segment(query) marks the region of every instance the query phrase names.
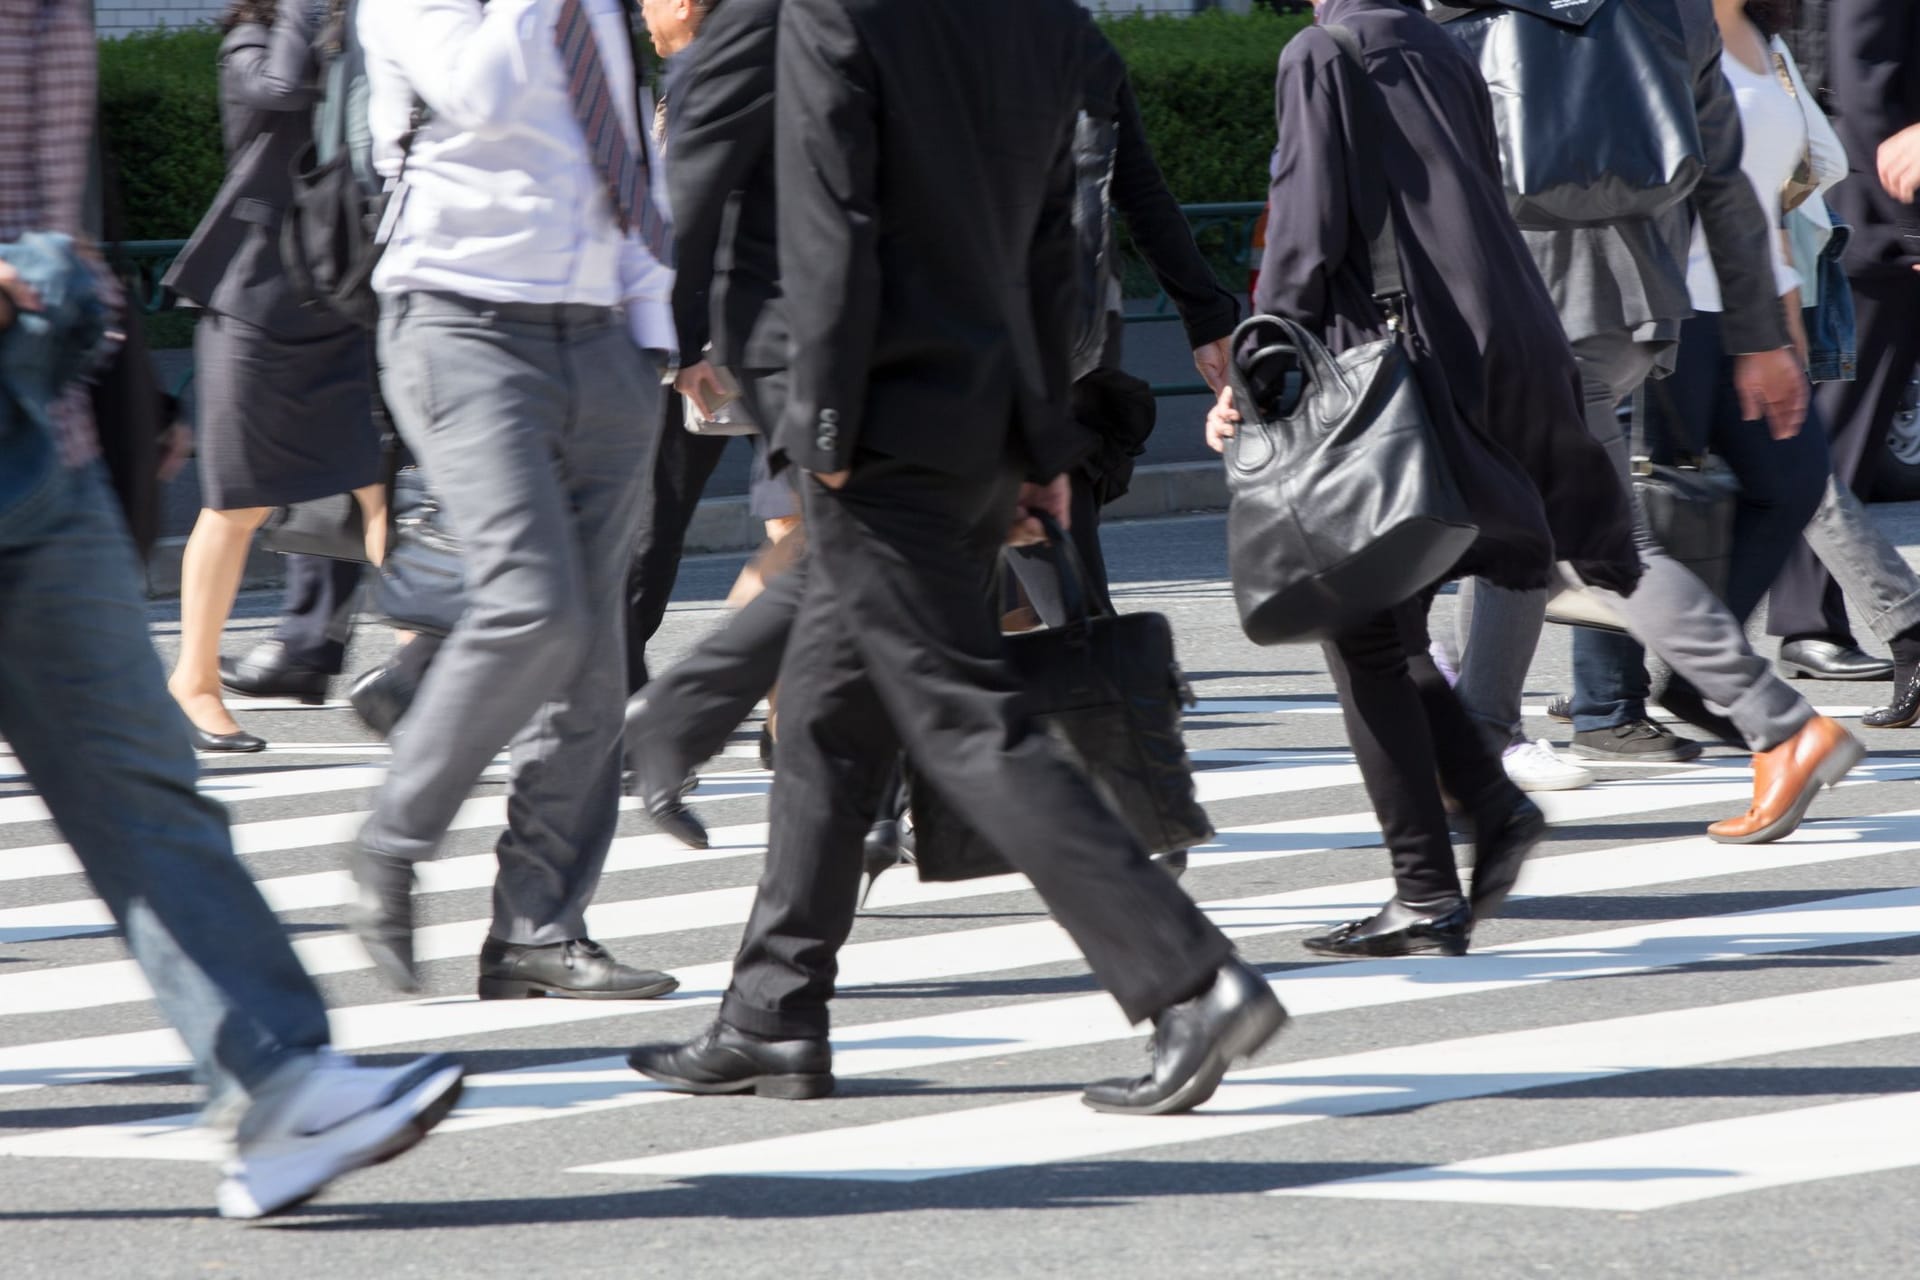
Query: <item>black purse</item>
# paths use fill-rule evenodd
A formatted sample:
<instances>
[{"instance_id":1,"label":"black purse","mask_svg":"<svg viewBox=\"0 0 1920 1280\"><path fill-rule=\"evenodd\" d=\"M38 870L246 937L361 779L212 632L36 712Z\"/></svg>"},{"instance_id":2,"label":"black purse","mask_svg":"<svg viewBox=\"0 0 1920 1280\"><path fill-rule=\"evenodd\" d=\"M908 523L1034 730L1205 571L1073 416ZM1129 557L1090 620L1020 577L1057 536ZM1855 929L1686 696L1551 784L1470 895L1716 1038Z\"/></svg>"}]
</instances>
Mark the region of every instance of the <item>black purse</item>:
<instances>
[{"instance_id":1,"label":"black purse","mask_svg":"<svg viewBox=\"0 0 1920 1280\"><path fill-rule=\"evenodd\" d=\"M1432 6L1449 31L1466 45L1488 83L1509 204L1519 226L1538 230L1605 224L1659 216L1688 198L1705 169L1686 34L1673 4L1653 8L1634 0L1453 0Z\"/></svg>"},{"instance_id":2,"label":"black purse","mask_svg":"<svg viewBox=\"0 0 1920 1280\"><path fill-rule=\"evenodd\" d=\"M376 611L400 628L442 637L450 633L467 607L464 572L459 540L447 525L442 507L419 467L402 467L394 476L390 501L390 532L385 560L376 577L373 600Z\"/></svg>"},{"instance_id":3,"label":"black purse","mask_svg":"<svg viewBox=\"0 0 1920 1280\"><path fill-rule=\"evenodd\" d=\"M1474 517L1452 474L1396 319L1390 319L1388 337L1333 355L1299 323L1276 316L1253 316L1235 329L1230 376L1242 421L1226 458L1229 568L1244 632L1258 645L1331 639L1443 579L1479 537ZM1371 245L1375 294L1391 316L1398 316L1405 294L1390 203ZM1379 133L1389 126L1384 103L1366 75L1350 32L1325 26L1361 74L1361 132Z\"/></svg>"},{"instance_id":4,"label":"black purse","mask_svg":"<svg viewBox=\"0 0 1920 1280\"><path fill-rule=\"evenodd\" d=\"M281 554L302 554L363 563L368 563L365 542L364 519L359 505L351 493L341 493L276 508L262 525L259 541L263 549Z\"/></svg>"},{"instance_id":5,"label":"black purse","mask_svg":"<svg viewBox=\"0 0 1920 1280\"><path fill-rule=\"evenodd\" d=\"M1050 520L1045 522L1071 622L1067 626L1006 637L1005 655L1037 719L1151 853L1169 853L1207 843L1215 832L1197 798L1181 731L1183 705L1193 705L1192 692L1175 659L1171 626L1163 614L1090 614L1083 565L1069 540ZM908 788L914 825L915 855L922 881L956 881L1008 873L1013 868L928 781L908 768Z\"/></svg>"}]
</instances>

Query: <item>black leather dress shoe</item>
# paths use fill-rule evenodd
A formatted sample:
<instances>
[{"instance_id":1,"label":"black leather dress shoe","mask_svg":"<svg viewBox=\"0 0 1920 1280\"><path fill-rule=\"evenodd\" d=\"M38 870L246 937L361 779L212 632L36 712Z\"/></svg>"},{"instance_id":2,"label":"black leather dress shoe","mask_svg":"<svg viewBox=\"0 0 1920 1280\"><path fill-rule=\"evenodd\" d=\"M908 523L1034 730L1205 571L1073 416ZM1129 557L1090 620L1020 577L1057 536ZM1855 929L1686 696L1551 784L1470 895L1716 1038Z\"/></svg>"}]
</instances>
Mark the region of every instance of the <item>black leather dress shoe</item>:
<instances>
[{"instance_id":1,"label":"black leather dress shoe","mask_svg":"<svg viewBox=\"0 0 1920 1280\"><path fill-rule=\"evenodd\" d=\"M634 968L618 962L603 947L587 938L543 946L511 944L489 938L480 953L478 995L483 1000L530 998L554 995L582 999L647 999L667 995L679 987L678 979L659 971Z\"/></svg>"},{"instance_id":2,"label":"black leather dress shoe","mask_svg":"<svg viewBox=\"0 0 1920 1280\"><path fill-rule=\"evenodd\" d=\"M1120 1114L1161 1115L1184 1113L1209 1100L1233 1062L1258 1052L1282 1029L1288 1014L1261 974L1235 957L1224 963L1205 992L1159 1013L1150 1045L1151 1067L1146 1076L1099 1081L1086 1087L1082 1102L1095 1110Z\"/></svg>"},{"instance_id":3,"label":"black leather dress shoe","mask_svg":"<svg viewBox=\"0 0 1920 1280\"><path fill-rule=\"evenodd\" d=\"M1862 716L1862 725L1871 728L1904 728L1912 726L1920 717L1920 672L1916 672L1898 686L1892 703L1886 707L1870 710Z\"/></svg>"},{"instance_id":4,"label":"black leather dress shoe","mask_svg":"<svg viewBox=\"0 0 1920 1280\"><path fill-rule=\"evenodd\" d=\"M415 873L411 861L355 846L350 869L357 888L357 897L348 914L348 923L383 977L398 990L411 993L420 989L414 965L412 891Z\"/></svg>"},{"instance_id":5,"label":"black leather dress shoe","mask_svg":"<svg viewBox=\"0 0 1920 1280\"><path fill-rule=\"evenodd\" d=\"M648 704L644 691L628 700L624 731L625 759L633 775L630 792L641 800L646 813L660 830L693 849L708 849L710 837L702 821L685 805L686 781L692 769L677 757L671 732L647 721Z\"/></svg>"},{"instance_id":6,"label":"black leather dress shoe","mask_svg":"<svg viewBox=\"0 0 1920 1280\"><path fill-rule=\"evenodd\" d=\"M773 1040L750 1036L716 1020L704 1033L686 1044L648 1044L635 1047L628 1056L629 1065L637 1072L680 1092L709 1095L751 1092L759 1096L791 1101L823 1097L834 1091L830 1043L826 1038Z\"/></svg>"},{"instance_id":7,"label":"black leather dress shoe","mask_svg":"<svg viewBox=\"0 0 1920 1280\"><path fill-rule=\"evenodd\" d=\"M1468 951L1474 918L1471 906L1463 899L1447 899L1430 905L1410 904L1394 899L1372 918L1345 923L1323 934L1304 939L1303 946L1317 954L1345 958L1386 958L1428 953L1460 957Z\"/></svg>"},{"instance_id":8,"label":"black leather dress shoe","mask_svg":"<svg viewBox=\"0 0 1920 1280\"><path fill-rule=\"evenodd\" d=\"M1525 859L1547 834L1547 824L1544 814L1533 802L1522 795L1515 804L1500 813L1482 816L1476 823L1475 856L1469 901L1474 920L1490 918L1498 912L1517 882Z\"/></svg>"},{"instance_id":9,"label":"black leather dress shoe","mask_svg":"<svg viewBox=\"0 0 1920 1280\"><path fill-rule=\"evenodd\" d=\"M1869 681L1892 680L1894 672L1893 660L1873 657L1850 644L1840 644L1826 638L1791 638L1781 645L1779 660L1781 668L1793 678L1845 681Z\"/></svg>"},{"instance_id":10,"label":"black leather dress shoe","mask_svg":"<svg viewBox=\"0 0 1920 1280\"><path fill-rule=\"evenodd\" d=\"M356 713L367 727L382 738L390 737L408 710L418 690L417 682L395 666L384 664L368 670L355 679L349 693L349 701Z\"/></svg>"},{"instance_id":11,"label":"black leather dress shoe","mask_svg":"<svg viewBox=\"0 0 1920 1280\"><path fill-rule=\"evenodd\" d=\"M317 706L325 700L330 673L293 662L281 640L268 640L260 643L239 660L220 658L219 665L221 683L226 689L245 696L295 699L304 704Z\"/></svg>"},{"instance_id":12,"label":"black leather dress shoe","mask_svg":"<svg viewBox=\"0 0 1920 1280\"><path fill-rule=\"evenodd\" d=\"M212 734L189 722L190 736L196 751L214 753L255 753L264 751L268 744L262 739L243 730L230 734Z\"/></svg>"}]
</instances>

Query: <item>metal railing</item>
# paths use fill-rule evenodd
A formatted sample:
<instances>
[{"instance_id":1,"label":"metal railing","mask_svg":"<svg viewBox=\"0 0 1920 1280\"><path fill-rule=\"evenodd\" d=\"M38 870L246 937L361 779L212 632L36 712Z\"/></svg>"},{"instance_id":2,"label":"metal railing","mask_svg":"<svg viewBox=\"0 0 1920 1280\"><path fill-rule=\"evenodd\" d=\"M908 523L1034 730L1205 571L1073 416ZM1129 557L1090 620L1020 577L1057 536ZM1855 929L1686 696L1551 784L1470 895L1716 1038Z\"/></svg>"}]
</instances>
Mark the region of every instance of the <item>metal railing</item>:
<instances>
[{"instance_id":1,"label":"metal railing","mask_svg":"<svg viewBox=\"0 0 1920 1280\"><path fill-rule=\"evenodd\" d=\"M1206 257L1219 270L1238 273L1223 282L1237 295L1252 264L1253 233L1264 206L1259 202L1189 204L1182 208ZM159 283L185 245L185 240L142 240L120 242L107 246L107 254L126 280L130 298L138 302L149 316L175 308L176 298ZM1129 301L1125 322L1128 326L1179 322L1167 296L1155 287L1147 296L1153 300L1138 309L1139 295ZM1156 384L1152 390L1157 397L1203 394L1208 391L1203 382ZM1127 266L1130 285L1150 280L1142 266L1131 260Z\"/></svg>"}]
</instances>

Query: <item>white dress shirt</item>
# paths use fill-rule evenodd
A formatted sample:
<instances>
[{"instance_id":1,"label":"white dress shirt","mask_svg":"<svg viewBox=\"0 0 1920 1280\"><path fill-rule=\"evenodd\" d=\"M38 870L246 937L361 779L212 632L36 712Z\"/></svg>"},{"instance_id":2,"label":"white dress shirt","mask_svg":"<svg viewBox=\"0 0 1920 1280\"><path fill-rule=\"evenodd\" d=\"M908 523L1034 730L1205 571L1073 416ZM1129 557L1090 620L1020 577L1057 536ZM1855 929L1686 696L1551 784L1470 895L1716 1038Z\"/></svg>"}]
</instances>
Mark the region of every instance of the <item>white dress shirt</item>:
<instances>
[{"instance_id":1,"label":"white dress shirt","mask_svg":"<svg viewBox=\"0 0 1920 1280\"><path fill-rule=\"evenodd\" d=\"M389 178L401 170L400 141L407 131L416 94L432 113L410 147L388 244L372 279L380 295L437 290L493 302L625 304L636 345L676 351L671 314L672 270L653 258L638 235L620 232L603 179L593 164L571 105L554 31L560 0L378 0L359 6L358 31L367 54L370 122L376 168ZM649 146L637 119L634 60L620 0L585 0L614 102L631 147ZM656 204L665 205L656 156L652 167Z\"/></svg>"}]
</instances>

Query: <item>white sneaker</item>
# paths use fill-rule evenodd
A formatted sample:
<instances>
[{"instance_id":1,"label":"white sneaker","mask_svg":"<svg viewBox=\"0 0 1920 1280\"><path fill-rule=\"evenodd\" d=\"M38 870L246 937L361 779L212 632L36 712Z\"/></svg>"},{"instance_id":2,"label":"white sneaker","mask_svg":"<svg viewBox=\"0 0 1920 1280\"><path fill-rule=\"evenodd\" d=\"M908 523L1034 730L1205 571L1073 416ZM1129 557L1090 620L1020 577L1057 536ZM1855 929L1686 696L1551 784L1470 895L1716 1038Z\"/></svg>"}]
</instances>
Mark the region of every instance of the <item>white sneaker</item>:
<instances>
[{"instance_id":1,"label":"white sneaker","mask_svg":"<svg viewBox=\"0 0 1920 1280\"><path fill-rule=\"evenodd\" d=\"M447 1055L426 1056L397 1067L367 1067L323 1049L310 1069L283 1090L258 1099L241 1119L233 1157L226 1165L216 1201L222 1217L248 1219L269 1215L299 1204L345 1173L390 1159L413 1147L452 1110L461 1092L464 1068Z\"/></svg>"},{"instance_id":2,"label":"white sneaker","mask_svg":"<svg viewBox=\"0 0 1920 1280\"><path fill-rule=\"evenodd\" d=\"M1581 789L1596 781L1591 771L1558 758L1548 740L1520 741L1510 746L1504 754L1503 763L1510 780L1523 792L1539 792Z\"/></svg>"}]
</instances>

